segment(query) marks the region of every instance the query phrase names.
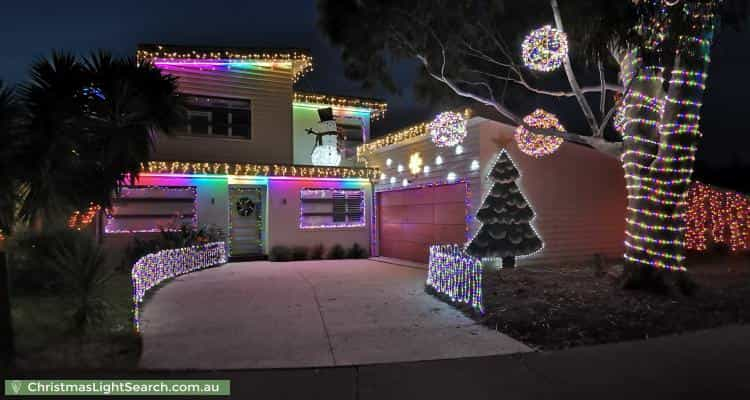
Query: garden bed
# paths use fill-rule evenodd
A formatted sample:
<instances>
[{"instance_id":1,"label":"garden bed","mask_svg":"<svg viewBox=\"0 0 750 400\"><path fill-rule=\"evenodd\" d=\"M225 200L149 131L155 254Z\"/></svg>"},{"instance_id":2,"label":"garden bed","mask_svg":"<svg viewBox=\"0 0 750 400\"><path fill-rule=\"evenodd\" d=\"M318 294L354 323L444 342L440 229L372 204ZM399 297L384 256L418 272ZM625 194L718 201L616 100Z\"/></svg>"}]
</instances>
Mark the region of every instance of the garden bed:
<instances>
[{"instance_id":1,"label":"garden bed","mask_svg":"<svg viewBox=\"0 0 750 400\"><path fill-rule=\"evenodd\" d=\"M562 349L576 346L635 340L711 328L731 324L741 324L750 320L750 257L735 256L724 260L710 257L694 258L688 266L699 288L692 297L661 295L621 289L610 276L595 271L593 263L547 267L526 267L513 270L485 270L483 284L485 314L480 314L465 306L458 307L479 322L534 347L545 350Z\"/></svg>"},{"instance_id":2,"label":"garden bed","mask_svg":"<svg viewBox=\"0 0 750 400\"><path fill-rule=\"evenodd\" d=\"M135 369L139 360L141 345L139 336L135 334L132 321L132 287L129 273L118 273L107 283L106 290L107 296L106 300L110 307L105 320L83 336L71 331L69 318L66 314L66 309L59 296L21 295L13 297L12 310L17 348L16 368L28 370L77 368L82 369L92 369L103 368L123 370Z\"/></svg>"}]
</instances>

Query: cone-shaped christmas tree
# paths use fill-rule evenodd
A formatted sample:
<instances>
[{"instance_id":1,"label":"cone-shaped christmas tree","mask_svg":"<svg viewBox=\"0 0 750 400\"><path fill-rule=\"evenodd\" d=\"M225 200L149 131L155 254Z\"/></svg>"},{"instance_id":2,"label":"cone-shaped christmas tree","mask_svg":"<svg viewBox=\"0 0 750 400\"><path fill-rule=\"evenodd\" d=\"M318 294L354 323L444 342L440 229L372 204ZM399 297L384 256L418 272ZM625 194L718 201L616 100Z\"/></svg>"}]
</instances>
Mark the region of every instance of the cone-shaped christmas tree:
<instances>
[{"instance_id":1,"label":"cone-shaped christmas tree","mask_svg":"<svg viewBox=\"0 0 750 400\"><path fill-rule=\"evenodd\" d=\"M494 182L481 207L476 216L483 225L472 240L468 244L466 248L467 253L479 259L500 258L504 268L512 268L515 264L515 257L534 253L542 248L542 242L529 223L534 217L534 213L515 182L521 176L506 152L502 150L488 178Z\"/></svg>"}]
</instances>

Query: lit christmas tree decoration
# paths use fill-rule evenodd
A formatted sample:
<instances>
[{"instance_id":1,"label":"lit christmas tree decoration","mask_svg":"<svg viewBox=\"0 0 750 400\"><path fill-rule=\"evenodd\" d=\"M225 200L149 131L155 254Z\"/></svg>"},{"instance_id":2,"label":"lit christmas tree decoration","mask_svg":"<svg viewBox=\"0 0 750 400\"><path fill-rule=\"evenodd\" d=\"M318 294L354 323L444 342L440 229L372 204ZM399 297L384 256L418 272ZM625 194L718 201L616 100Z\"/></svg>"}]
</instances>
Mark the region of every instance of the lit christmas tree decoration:
<instances>
[{"instance_id":1,"label":"lit christmas tree decoration","mask_svg":"<svg viewBox=\"0 0 750 400\"><path fill-rule=\"evenodd\" d=\"M450 147L455 146L461 143L467 135L466 124L466 120L462 114L450 111L446 111L437 115L433 121L429 123L427 128L434 144L438 147Z\"/></svg>"},{"instance_id":2,"label":"lit christmas tree decoration","mask_svg":"<svg viewBox=\"0 0 750 400\"><path fill-rule=\"evenodd\" d=\"M522 44L522 56L525 66L536 71L547 72L554 71L560 67L568 53L568 43L566 34L548 25L533 31L526 36Z\"/></svg>"},{"instance_id":3,"label":"lit christmas tree decoration","mask_svg":"<svg viewBox=\"0 0 750 400\"><path fill-rule=\"evenodd\" d=\"M534 218L535 214L516 183L520 176L519 172L506 152L502 150L487 178L494 183L485 197L479 210L476 215L476 219L482 222L482 226L467 244L466 253L485 262L496 262L501 259L503 268L513 268L517 257L531 255L543 249L543 244L536 231L531 225L530 221Z\"/></svg>"},{"instance_id":4,"label":"lit christmas tree decoration","mask_svg":"<svg viewBox=\"0 0 750 400\"><path fill-rule=\"evenodd\" d=\"M535 158L540 158L552 154L557 151L564 141L563 138L532 133L521 124L516 129L514 137L520 150L524 153ZM524 117L524 123L533 128L548 129L554 129L561 132L565 132L565 128L560 124L556 116L541 109L537 109L531 114Z\"/></svg>"}]
</instances>

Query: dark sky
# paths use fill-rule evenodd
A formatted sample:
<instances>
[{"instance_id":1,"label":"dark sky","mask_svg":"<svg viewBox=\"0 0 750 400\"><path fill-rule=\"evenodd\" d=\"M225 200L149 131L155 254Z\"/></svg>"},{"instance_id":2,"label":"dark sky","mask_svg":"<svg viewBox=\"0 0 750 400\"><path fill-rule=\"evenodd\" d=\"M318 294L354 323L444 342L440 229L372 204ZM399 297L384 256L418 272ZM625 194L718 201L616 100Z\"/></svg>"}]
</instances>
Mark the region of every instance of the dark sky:
<instances>
[{"instance_id":1,"label":"dark sky","mask_svg":"<svg viewBox=\"0 0 750 400\"><path fill-rule=\"evenodd\" d=\"M80 0L56 0L16 1L4 0L0 6L0 79L15 83L24 79L26 68L32 59L48 54L51 49L63 49L82 54L97 48L109 49L117 54L133 55L138 42L227 46L272 47L298 47L311 49L315 60L315 70L304 77L297 85L297 89L340 94L381 97L389 102L389 111L384 121L380 121L375 128L375 134L432 116L428 107L420 106L408 89L400 96L379 91L367 92L360 89L358 83L344 79L338 50L331 47L316 26L317 14L314 0L236 1L208 1L182 0L178 1L134 0L119 2ZM750 85L747 75L750 70L750 57L745 50L750 47L750 32L737 33L732 31L722 33L713 52L713 61L703 118L704 139L699 157L716 166L726 166L735 159L750 165L750 131L747 126ZM407 89L416 75L414 65L403 65L398 68L398 81Z\"/></svg>"}]
</instances>

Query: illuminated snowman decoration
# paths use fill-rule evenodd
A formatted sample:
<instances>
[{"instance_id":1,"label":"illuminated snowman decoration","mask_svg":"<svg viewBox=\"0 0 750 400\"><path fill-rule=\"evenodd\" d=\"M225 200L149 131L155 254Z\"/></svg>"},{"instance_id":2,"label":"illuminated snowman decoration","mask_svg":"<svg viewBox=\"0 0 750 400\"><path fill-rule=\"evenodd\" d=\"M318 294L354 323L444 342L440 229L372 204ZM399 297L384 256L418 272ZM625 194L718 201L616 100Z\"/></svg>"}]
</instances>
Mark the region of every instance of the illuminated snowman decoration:
<instances>
[{"instance_id":1,"label":"illuminated snowman decoration","mask_svg":"<svg viewBox=\"0 0 750 400\"><path fill-rule=\"evenodd\" d=\"M336 123L333 119L333 114L331 108L317 110L321 120L317 125L315 129L307 129L307 133L315 136L315 144L311 156L312 163L316 166L339 166L342 158L341 152L339 150L339 136Z\"/></svg>"}]
</instances>

